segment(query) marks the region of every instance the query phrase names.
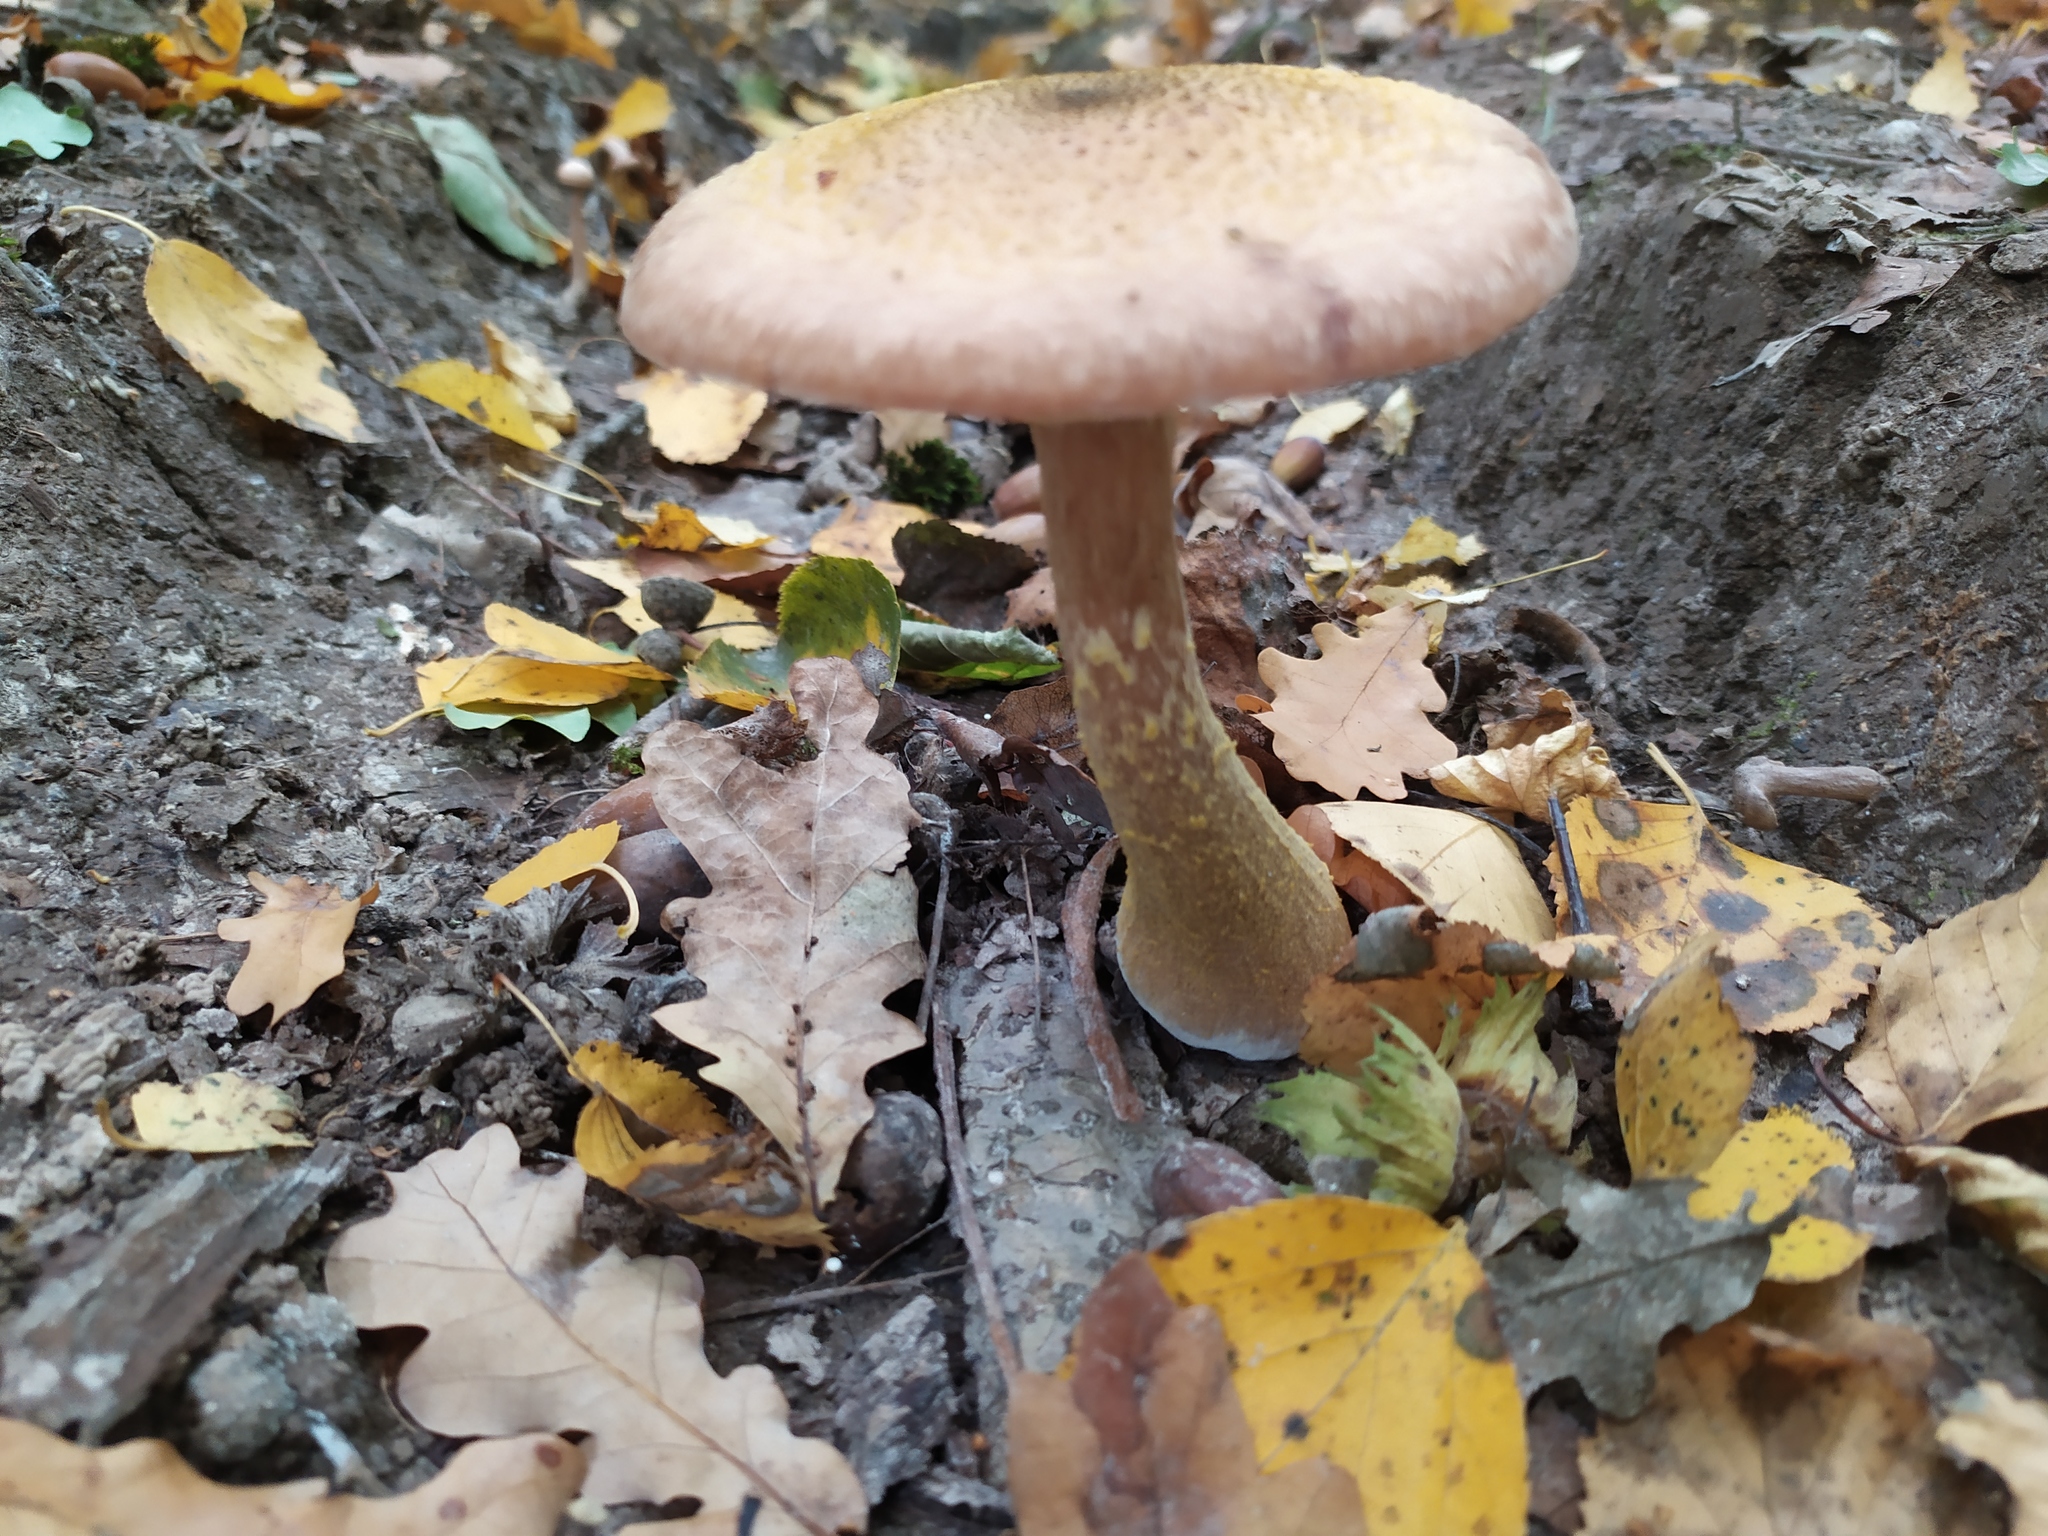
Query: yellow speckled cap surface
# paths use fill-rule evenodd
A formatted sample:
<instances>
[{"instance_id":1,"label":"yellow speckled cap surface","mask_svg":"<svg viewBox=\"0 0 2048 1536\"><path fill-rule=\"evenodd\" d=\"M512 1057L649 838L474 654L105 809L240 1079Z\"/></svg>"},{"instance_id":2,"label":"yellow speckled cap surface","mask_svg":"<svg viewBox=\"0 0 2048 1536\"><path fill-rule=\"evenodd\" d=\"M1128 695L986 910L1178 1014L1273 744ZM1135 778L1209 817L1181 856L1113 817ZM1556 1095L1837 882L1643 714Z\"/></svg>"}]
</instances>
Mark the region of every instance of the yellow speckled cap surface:
<instances>
[{"instance_id":1,"label":"yellow speckled cap surface","mask_svg":"<svg viewBox=\"0 0 2048 1536\"><path fill-rule=\"evenodd\" d=\"M1566 283L1577 255L1571 198L1524 134L1484 109L1418 86L1331 70L1252 66L1195 67L1033 78L966 86L831 123L765 149L688 194L658 225L634 262L620 309L626 338L654 362L757 385L789 397L851 407L914 407L1001 419L1050 421L1130 417L1243 394L1273 394L1405 371L1470 353L1534 312Z\"/></svg>"}]
</instances>

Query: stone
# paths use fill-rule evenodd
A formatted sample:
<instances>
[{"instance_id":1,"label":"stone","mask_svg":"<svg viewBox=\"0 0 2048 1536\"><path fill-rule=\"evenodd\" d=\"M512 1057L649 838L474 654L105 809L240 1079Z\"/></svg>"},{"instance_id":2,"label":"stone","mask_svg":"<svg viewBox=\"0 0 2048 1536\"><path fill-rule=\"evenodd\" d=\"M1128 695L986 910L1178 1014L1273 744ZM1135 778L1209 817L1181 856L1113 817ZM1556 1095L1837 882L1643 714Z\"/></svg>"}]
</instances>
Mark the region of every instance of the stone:
<instances>
[{"instance_id":1,"label":"stone","mask_svg":"<svg viewBox=\"0 0 2048 1536\"><path fill-rule=\"evenodd\" d=\"M394 1012L388 1025L394 1050L408 1059L437 1059L456 1054L478 1043L485 1035L490 1020L480 999L461 993L430 992L413 995Z\"/></svg>"},{"instance_id":2,"label":"stone","mask_svg":"<svg viewBox=\"0 0 2048 1536\"><path fill-rule=\"evenodd\" d=\"M2039 230L2014 236L2002 242L1991 258L1990 264L1994 272L2007 276L2035 276L2048 269L2048 230Z\"/></svg>"},{"instance_id":3,"label":"stone","mask_svg":"<svg viewBox=\"0 0 2048 1536\"><path fill-rule=\"evenodd\" d=\"M186 1386L191 1406L190 1444L202 1459L224 1467L241 1461L264 1449L279 1435L297 1402L280 1364L276 1347L253 1328L237 1327L225 1334L220 1347L194 1370Z\"/></svg>"},{"instance_id":4,"label":"stone","mask_svg":"<svg viewBox=\"0 0 2048 1536\"><path fill-rule=\"evenodd\" d=\"M871 1502L880 1500L890 1487L925 1471L954 1414L955 1401L942 1317L934 1299L920 1295L898 1310L882 1328L865 1338L841 1371L842 1395L835 1417L836 1441L848 1456Z\"/></svg>"}]
</instances>

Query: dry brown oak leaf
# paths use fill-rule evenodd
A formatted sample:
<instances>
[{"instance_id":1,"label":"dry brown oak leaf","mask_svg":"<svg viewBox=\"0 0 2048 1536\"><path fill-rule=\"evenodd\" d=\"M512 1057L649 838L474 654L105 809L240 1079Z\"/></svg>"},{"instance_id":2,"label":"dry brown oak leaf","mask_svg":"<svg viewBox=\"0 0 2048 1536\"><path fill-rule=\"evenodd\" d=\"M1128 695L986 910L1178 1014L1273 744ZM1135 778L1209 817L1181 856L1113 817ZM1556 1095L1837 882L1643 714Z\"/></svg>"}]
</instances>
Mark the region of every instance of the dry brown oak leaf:
<instances>
[{"instance_id":1,"label":"dry brown oak leaf","mask_svg":"<svg viewBox=\"0 0 2048 1536\"><path fill-rule=\"evenodd\" d=\"M1132 1253L1113 1266L1086 1303L1073 1343L1073 1379L1025 1373L1011 1384L1008 1424L1011 1491L1022 1536L1365 1536L1359 1487L1350 1474L1319 1456L1268 1474L1260 1471L1250 1424L1231 1377L1229 1347L1213 1308L1176 1308L1144 1255Z\"/></svg>"},{"instance_id":2,"label":"dry brown oak leaf","mask_svg":"<svg viewBox=\"0 0 2048 1536\"><path fill-rule=\"evenodd\" d=\"M542 1429L584 1431L590 1468L583 1492L605 1503L701 1500L698 1516L674 1529L730 1532L748 1498L759 1501L753 1536L816 1536L865 1529L867 1502L852 1468L830 1443L791 1434L786 1401L766 1368L746 1364L721 1378L703 1356L700 1273L686 1258L593 1253L577 1240L587 1175L573 1164L545 1178L520 1168L518 1142L508 1127L496 1125L391 1176L391 1210L344 1232L327 1259L326 1282L361 1329L423 1328L428 1334L399 1371L396 1396L409 1414L434 1433L456 1436L505 1435Z\"/></svg>"},{"instance_id":3,"label":"dry brown oak leaf","mask_svg":"<svg viewBox=\"0 0 2048 1536\"><path fill-rule=\"evenodd\" d=\"M884 1006L884 997L922 974L914 880L905 866L909 830L917 821L902 772L864 744L879 707L850 662L836 657L800 661L791 669L790 692L817 756L780 773L755 763L720 733L683 721L655 733L643 752L657 810L694 856L713 886L710 896L680 898L667 908L667 925L683 936L688 965L706 988L703 998L658 1009L653 1018L678 1038L719 1058L700 1075L737 1095L784 1147L808 1186L814 1211L832 1199L850 1145L874 1113L863 1082L871 1067L923 1044L915 1024Z\"/></svg>"},{"instance_id":4,"label":"dry brown oak leaf","mask_svg":"<svg viewBox=\"0 0 2048 1536\"><path fill-rule=\"evenodd\" d=\"M222 920L217 927L218 937L251 946L224 999L229 1009L245 1018L269 1004L273 1024L306 1002L321 984L341 974L345 968L344 949L361 908L376 900L379 888L374 884L359 897L342 897L337 889L293 876L281 885L252 869L246 878L264 898L264 906L252 916Z\"/></svg>"},{"instance_id":5,"label":"dry brown oak leaf","mask_svg":"<svg viewBox=\"0 0 2048 1536\"><path fill-rule=\"evenodd\" d=\"M1354 800L1363 789L1386 801L1406 798L1403 775L1426 779L1431 769L1458 756L1457 745L1437 731L1427 717L1448 702L1427 664L1430 625L1419 609L1391 609L1361 620L1358 636L1348 636L1332 624L1317 624L1312 633L1322 655L1317 660L1294 659L1270 648L1259 655L1260 678L1273 692L1273 709L1259 718L1273 733L1275 752L1292 773Z\"/></svg>"},{"instance_id":6,"label":"dry brown oak leaf","mask_svg":"<svg viewBox=\"0 0 2048 1536\"><path fill-rule=\"evenodd\" d=\"M585 1457L577 1447L552 1435L529 1435L465 1445L434 1479L400 1496L376 1499L332 1494L322 1479L247 1488L214 1483L193 1469L163 1440L132 1440L109 1448L87 1449L30 1424L0 1418L0 1531L12 1536L552 1536L583 1475Z\"/></svg>"},{"instance_id":7,"label":"dry brown oak leaf","mask_svg":"<svg viewBox=\"0 0 2048 1536\"><path fill-rule=\"evenodd\" d=\"M1987 1121L2048 1106L2048 864L2022 890L1964 911L1889 957L1880 973L1861 1043L1845 1070L1852 1084L1903 1139L1956 1143Z\"/></svg>"}]
</instances>

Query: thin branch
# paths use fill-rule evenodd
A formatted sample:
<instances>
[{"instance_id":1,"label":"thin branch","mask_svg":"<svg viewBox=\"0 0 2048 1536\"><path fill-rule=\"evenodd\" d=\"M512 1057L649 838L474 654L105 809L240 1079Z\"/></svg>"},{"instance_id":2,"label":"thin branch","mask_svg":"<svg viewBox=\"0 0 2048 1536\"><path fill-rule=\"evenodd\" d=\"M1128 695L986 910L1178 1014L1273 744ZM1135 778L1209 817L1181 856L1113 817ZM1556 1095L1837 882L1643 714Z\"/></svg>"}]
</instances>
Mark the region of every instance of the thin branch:
<instances>
[{"instance_id":1,"label":"thin branch","mask_svg":"<svg viewBox=\"0 0 2048 1536\"><path fill-rule=\"evenodd\" d=\"M705 1315L703 1320L706 1326L749 1317L798 1310L859 1295L916 1287L930 1281L956 1276L966 1271L967 1265L956 1265L913 1275L882 1281L825 1288L786 1296L736 1304Z\"/></svg>"},{"instance_id":2,"label":"thin branch","mask_svg":"<svg viewBox=\"0 0 2048 1536\"><path fill-rule=\"evenodd\" d=\"M1135 1124L1144 1118L1144 1109L1130 1081L1095 972L1096 936L1108 869L1119 849L1119 841L1112 835L1070 885L1061 907L1061 924L1071 983L1083 1022L1086 1042L1118 1121Z\"/></svg>"}]
</instances>

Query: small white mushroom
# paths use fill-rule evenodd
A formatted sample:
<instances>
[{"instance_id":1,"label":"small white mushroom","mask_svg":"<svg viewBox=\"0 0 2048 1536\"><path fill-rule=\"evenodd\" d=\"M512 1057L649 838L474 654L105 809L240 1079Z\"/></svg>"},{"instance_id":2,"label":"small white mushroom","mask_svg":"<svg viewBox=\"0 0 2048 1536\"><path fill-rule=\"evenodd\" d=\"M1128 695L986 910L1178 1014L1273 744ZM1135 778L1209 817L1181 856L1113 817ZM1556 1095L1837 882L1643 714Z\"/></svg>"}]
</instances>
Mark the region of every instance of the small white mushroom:
<instances>
[{"instance_id":1,"label":"small white mushroom","mask_svg":"<svg viewBox=\"0 0 2048 1536\"><path fill-rule=\"evenodd\" d=\"M568 192L568 218L570 282L561 302L561 310L565 318L574 316L588 286L587 239L585 217L586 195L595 183L595 171L589 160L578 156L570 156L562 161L556 172L556 181Z\"/></svg>"}]
</instances>

